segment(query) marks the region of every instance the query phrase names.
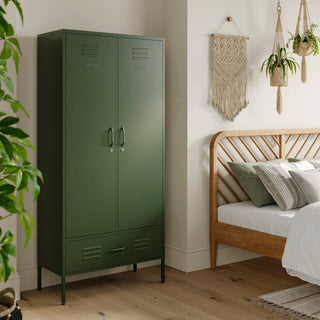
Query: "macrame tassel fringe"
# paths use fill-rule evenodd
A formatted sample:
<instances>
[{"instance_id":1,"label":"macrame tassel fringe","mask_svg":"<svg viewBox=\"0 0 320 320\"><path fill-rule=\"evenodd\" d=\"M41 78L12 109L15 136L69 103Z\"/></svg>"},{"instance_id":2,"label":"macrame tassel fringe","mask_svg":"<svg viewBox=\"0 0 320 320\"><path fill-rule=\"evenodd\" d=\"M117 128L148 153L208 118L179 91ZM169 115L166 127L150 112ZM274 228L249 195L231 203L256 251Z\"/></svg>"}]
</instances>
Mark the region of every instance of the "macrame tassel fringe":
<instances>
[{"instance_id":1,"label":"macrame tassel fringe","mask_svg":"<svg viewBox=\"0 0 320 320\"><path fill-rule=\"evenodd\" d=\"M233 121L240 111L248 105L247 97L246 96L247 88L246 69L239 73L237 78L233 81L232 85L228 84L214 68L213 73L213 104L220 109L220 110L225 116L229 121Z\"/></svg>"},{"instance_id":2,"label":"macrame tassel fringe","mask_svg":"<svg viewBox=\"0 0 320 320\"><path fill-rule=\"evenodd\" d=\"M278 114L281 114L282 112L282 99L281 88L282 87L278 86L277 95L277 110Z\"/></svg>"},{"instance_id":3,"label":"macrame tassel fringe","mask_svg":"<svg viewBox=\"0 0 320 320\"><path fill-rule=\"evenodd\" d=\"M304 56L302 57L301 70L301 79L302 83L305 83L307 80L307 70L306 57Z\"/></svg>"}]
</instances>

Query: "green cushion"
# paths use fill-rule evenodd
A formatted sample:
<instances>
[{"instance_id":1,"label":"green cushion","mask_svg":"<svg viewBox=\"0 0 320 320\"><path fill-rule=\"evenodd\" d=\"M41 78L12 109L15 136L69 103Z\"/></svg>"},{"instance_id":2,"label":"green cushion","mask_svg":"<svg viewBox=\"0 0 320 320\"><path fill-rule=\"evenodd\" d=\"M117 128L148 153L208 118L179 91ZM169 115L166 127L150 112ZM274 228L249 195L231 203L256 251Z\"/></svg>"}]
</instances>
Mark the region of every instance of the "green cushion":
<instances>
[{"instance_id":1,"label":"green cushion","mask_svg":"<svg viewBox=\"0 0 320 320\"><path fill-rule=\"evenodd\" d=\"M320 162L320 158L304 158L306 159L298 158L288 158L288 161L292 163L302 161L315 161Z\"/></svg>"},{"instance_id":2,"label":"green cushion","mask_svg":"<svg viewBox=\"0 0 320 320\"><path fill-rule=\"evenodd\" d=\"M251 163L227 162L230 168L234 175L253 203L256 207L260 207L272 204L276 203L260 180L256 172L253 167L259 163L255 162ZM269 161L262 163L269 164L288 162L284 159L277 159Z\"/></svg>"}]
</instances>

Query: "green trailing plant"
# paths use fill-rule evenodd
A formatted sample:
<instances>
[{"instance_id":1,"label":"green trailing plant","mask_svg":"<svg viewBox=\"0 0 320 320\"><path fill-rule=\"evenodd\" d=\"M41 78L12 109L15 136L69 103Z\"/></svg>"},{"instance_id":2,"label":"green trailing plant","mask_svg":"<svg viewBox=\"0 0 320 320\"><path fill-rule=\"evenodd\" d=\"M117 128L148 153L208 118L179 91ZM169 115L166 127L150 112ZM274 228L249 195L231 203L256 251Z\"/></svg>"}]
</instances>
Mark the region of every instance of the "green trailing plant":
<instances>
[{"instance_id":1,"label":"green trailing plant","mask_svg":"<svg viewBox=\"0 0 320 320\"><path fill-rule=\"evenodd\" d=\"M266 74L267 78L268 76L272 77L273 76L276 69L276 68L280 68L282 69L283 79L285 79L287 70L287 68L293 73L291 74L295 74L297 70L300 66L299 65L295 60L295 59L291 57L287 57L286 49L284 48L280 48L280 46L277 50L277 54L271 54L263 63L260 70L261 72L265 69Z\"/></svg>"},{"instance_id":2,"label":"green trailing plant","mask_svg":"<svg viewBox=\"0 0 320 320\"><path fill-rule=\"evenodd\" d=\"M26 247L32 233L32 229L35 230L34 221L33 217L27 212L24 206L24 194L28 191L29 184L33 184L33 196L36 200L40 190L37 178L43 179L41 172L28 161L28 149L36 150L28 139L29 135L21 129L17 127L20 119L17 115L18 110L22 110L25 115L29 117L24 107L13 96L14 88L13 81L9 76L7 67L11 60L14 64L16 73L19 73L19 60L22 53L20 47L18 39L14 36L15 32L13 27L6 18L6 10L9 4L15 5L23 23L23 12L20 3L16 0L2 0L0 4L0 40L2 47L0 54L0 102L10 104L13 114L0 111L0 206L2 209L0 215L0 281L7 281L10 275L14 270L9 257L16 257L16 247L13 243L13 233L9 230L3 234L3 226L2 222L13 215L18 215L26 236L25 245Z\"/></svg>"},{"instance_id":3,"label":"green trailing plant","mask_svg":"<svg viewBox=\"0 0 320 320\"><path fill-rule=\"evenodd\" d=\"M299 54L300 48L301 43L306 43L307 45L307 49L313 47L313 55L315 56L319 54L319 47L320 39L316 34L315 32L318 27L318 25L314 24L314 23L310 25L310 27L305 35L301 35L300 33L297 35L292 34L294 33L288 32L290 36L290 37L286 45L287 48L290 48L292 45L292 51L297 54Z\"/></svg>"}]
</instances>

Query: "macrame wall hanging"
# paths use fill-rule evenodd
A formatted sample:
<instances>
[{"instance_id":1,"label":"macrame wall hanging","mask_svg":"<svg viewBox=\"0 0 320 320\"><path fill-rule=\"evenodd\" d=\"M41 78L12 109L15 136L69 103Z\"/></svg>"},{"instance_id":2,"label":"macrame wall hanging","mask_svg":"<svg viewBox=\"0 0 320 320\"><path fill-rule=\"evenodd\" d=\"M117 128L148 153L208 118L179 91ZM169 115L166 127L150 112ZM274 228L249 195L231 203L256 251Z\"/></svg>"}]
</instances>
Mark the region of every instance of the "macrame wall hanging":
<instances>
[{"instance_id":1,"label":"macrame wall hanging","mask_svg":"<svg viewBox=\"0 0 320 320\"><path fill-rule=\"evenodd\" d=\"M247 96L247 46L246 42L247 38L244 36L232 17L228 17L220 26L215 34L211 34L212 38L212 68L213 72L212 83L212 99L213 103L225 116L228 120L233 121L240 111L248 105ZM226 21L232 22L237 31L241 34L239 36L217 34L225 22Z\"/></svg>"},{"instance_id":2,"label":"macrame wall hanging","mask_svg":"<svg viewBox=\"0 0 320 320\"><path fill-rule=\"evenodd\" d=\"M300 41L293 45L293 49L296 54L302 56L301 69L301 80L304 84L307 80L307 72L306 57L312 54L314 49L312 43L309 38L308 31L311 25L310 16L306 0L301 0L300 8L299 13L296 29L295 35L295 39L300 39ZM302 32L300 35L300 29L302 26Z\"/></svg>"},{"instance_id":3,"label":"macrame wall hanging","mask_svg":"<svg viewBox=\"0 0 320 320\"><path fill-rule=\"evenodd\" d=\"M284 68L280 66L275 67L272 75L270 75L270 85L278 87L277 94L277 111L280 115L282 112L282 100L281 87L285 87L288 86L288 67L286 64ZM281 13L282 9L280 5L280 0L278 0L277 12L278 16L275 34L274 41L273 50L273 54L277 56L278 60L282 55L286 58L285 44L283 34L281 19Z\"/></svg>"}]
</instances>

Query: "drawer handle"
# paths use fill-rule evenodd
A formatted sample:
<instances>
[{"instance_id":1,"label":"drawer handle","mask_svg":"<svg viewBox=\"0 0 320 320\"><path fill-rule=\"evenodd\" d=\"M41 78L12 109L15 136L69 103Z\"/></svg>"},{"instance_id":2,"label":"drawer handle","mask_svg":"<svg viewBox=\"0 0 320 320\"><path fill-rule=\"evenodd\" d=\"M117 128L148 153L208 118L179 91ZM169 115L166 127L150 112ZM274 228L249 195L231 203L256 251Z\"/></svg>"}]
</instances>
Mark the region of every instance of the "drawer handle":
<instances>
[{"instance_id":1,"label":"drawer handle","mask_svg":"<svg viewBox=\"0 0 320 320\"><path fill-rule=\"evenodd\" d=\"M89 260L101 258L101 254L97 254L99 255L88 256L84 256L83 255L82 260Z\"/></svg>"},{"instance_id":2,"label":"drawer handle","mask_svg":"<svg viewBox=\"0 0 320 320\"><path fill-rule=\"evenodd\" d=\"M127 248L125 247L120 247L122 248L117 248L108 250L108 252L112 252L110 253L114 252L118 252L123 251Z\"/></svg>"}]
</instances>

